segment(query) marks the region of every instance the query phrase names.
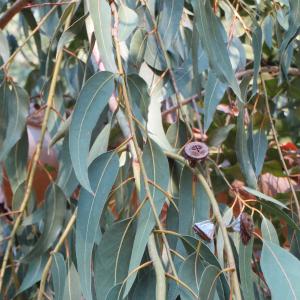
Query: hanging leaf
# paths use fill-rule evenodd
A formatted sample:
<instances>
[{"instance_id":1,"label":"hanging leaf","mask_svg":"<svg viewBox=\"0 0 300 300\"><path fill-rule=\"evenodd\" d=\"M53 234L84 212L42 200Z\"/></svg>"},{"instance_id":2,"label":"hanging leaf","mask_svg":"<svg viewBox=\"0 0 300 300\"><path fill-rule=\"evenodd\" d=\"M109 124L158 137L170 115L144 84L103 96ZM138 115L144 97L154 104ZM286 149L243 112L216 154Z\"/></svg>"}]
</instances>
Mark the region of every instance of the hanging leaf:
<instances>
[{"instance_id":1,"label":"hanging leaf","mask_svg":"<svg viewBox=\"0 0 300 300\"><path fill-rule=\"evenodd\" d=\"M42 234L35 245L25 256L23 260L29 263L32 259L40 256L46 252L51 246L56 239L62 227L65 218L66 208L66 200L65 196L63 192L56 184L52 183L48 188L46 193L45 200L45 211L44 228Z\"/></svg>"},{"instance_id":2,"label":"hanging leaf","mask_svg":"<svg viewBox=\"0 0 300 300\"><path fill-rule=\"evenodd\" d=\"M119 21L119 40L121 41L125 41L135 29L138 23L138 16L135 11L129 8L123 4L121 3L118 11Z\"/></svg>"},{"instance_id":3,"label":"hanging leaf","mask_svg":"<svg viewBox=\"0 0 300 300\"><path fill-rule=\"evenodd\" d=\"M184 168L181 174L179 186L179 199L178 203L179 215L179 233L184 234L193 234L193 226L196 222L200 222L209 219L210 213L210 202L208 197L206 193L201 184L196 180L188 167L184 167Z\"/></svg>"},{"instance_id":4,"label":"hanging leaf","mask_svg":"<svg viewBox=\"0 0 300 300\"><path fill-rule=\"evenodd\" d=\"M53 257L51 270L53 281L54 290L55 298L57 300L63 300L64 291L67 274L66 266L63 255L60 253L56 253L51 257Z\"/></svg>"},{"instance_id":5,"label":"hanging leaf","mask_svg":"<svg viewBox=\"0 0 300 300\"><path fill-rule=\"evenodd\" d=\"M236 146L236 153L238 162L239 162L242 173L248 185L252 188L256 189L257 185L256 175L255 174L251 163L247 146L247 134L245 130L244 123L244 107L240 103L239 108L240 112L239 113L237 123Z\"/></svg>"},{"instance_id":6,"label":"hanging leaf","mask_svg":"<svg viewBox=\"0 0 300 300\"><path fill-rule=\"evenodd\" d=\"M95 257L94 261L95 269L95 287L97 298L98 300L105 299L111 287L118 283L122 282L127 276L129 263L134 236L134 224L130 224L131 220L123 220L123 221L113 224L112 227L105 232L95 252Z\"/></svg>"},{"instance_id":7,"label":"hanging leaf","mask_svg":"<svg viewBox=\"0 0 300 300\"><path fill-rule=\"evenodd\" d=\"M168 49L173 41L178 31L181 18L183 12L184 0L171 0L169 1L163 1L163 5L158 25L158 31L164 45L165 49Z\"/></svg>"},{"instance_id":8,"label":"hanging leaf","mask_svg":"<svg viewBox=\"0 0 300 300\"><path fill-rule=\"evenodd\" d=\"M295 300L300 298L300 288L299 284L300 276L299 272L300 264L299 260L291 254L286 250L275 244L269 241L264 240L263 245L261 257L261 266L263 273L265 279L271 292L272 299L276 300L283 299L291 299Z\"/></svg>"},{"instance_id":9,"label":"hanging leaf","mask_svg":"<svg viewBox=\"0 0 300 300\"><path fill-rule=\"evenodd\" d=\"M253 31L252 40L252 44L254 56L254 66L253 79L252 92L252 96L254 96L258 91L257 81L259 72L261 59L262 53L262 44L263 42L262 31L258 24Z\"/></svg>"},{"instance_id":10,"label":"hanging leaf","mask_svg":"<svg viewBox=\"0 0 300 300\"><path fill-rule=\"evenodd\" d=\"M159 186L163 190L167 191L169 180L169 167L167 159L158 145L149 139L144 149L142 158L145 168L147 171L148 180ZM129 273L137 267L138 267L141 261L150 235L155 224L155 219L149 201L146 201L138 216L137 229L132 250L129 268ZM152 198L153 198L157 214L159 215L165 201L165 195L156 187L150 184L150 190ZM134 273L127 279L126 286L124 293L124 297L128 294L136 277L136 273ZM146 196L145 187L143 183L143 179L141 179L141 190L139 196L140 201L144 200Z\"/></svg>"},{"instance_id":11,"label":"hanging leaf","mask_svg":"<svg viewBox=\"0 0 300 300\"><path fill-rule=\"evenodd\" d=\"M78 181L75 175L70 156L69 143L69 135L67 134L64 139L60 155L60 161L59 170L56 181L58 186L63 190L66 196L66 197L70 197L78 184Z\"/></svg>"},{"instance_id":12,"label":"hanging leaf","mask_svg":"<svg viewBox=\"0 0 300 300\"><path fill-rule=\"evenodd\" d=\"M108 152L103 154L93 162L89 168L89 176L92 187L95 192L92 196L87 190L82 189L80 193L78 208L78 213L76 225L76 254L78 270L83 294L86 299L92 299L91 288L92 277L91 270L91 258L96 236L97 230L104 205L114 183L119 169L119 162L118 155L114 152Z\"/></svg>"},{"instance_id":13,"label":"hanging leaf","mask_svg":"<svg viewBox=\"0 0 300 300\"><path fill-rule=\"evenodd\" d=\"M33 258L28 266L28 268L25 276L17 292L17 295L23 292L31 287L41 279L42 273L46 264L47 260L47 256L39 256L41 257Z\"/></svg>"},{"instance_id":14,"label":"hanging leaf","mask_svg":"<svg viewBox=\"0 0 300 300\"><path fill-rule=\"evenodd\" d=\"M73 263L72 262L70 268L69 266L68 274L66 279L63 297L64 300L80 300L82 299L81 294L81 282L79 276Z\"/></svg>"},{"instance_id":15,"label":"hanging leaf","mask_svg":"<svg viewBox=\"0 0 300 300\"><path fill-rule=\"evenodd\" d=\"M299 0L289 0L290 12L288 16L288 20L289 26L288 24L288 29L285 33L284 38L282 42L280 47L281 57L281 66L286 76L287 74L287 68L285 64L283 64L283 60L287 49L290 44L296 37L299 33L300 27L300 4Z\"/></svg>"},{"instance_id":16,"label":"hanging leaf","mask_svg":"<svg viewBox=\"0 0 300 300\"><path fill-rule=\"evenodd\" d=\"M116 64L114 60L114 55L112 39L111 31L112 29L111 25L112 23L111 14L111 10L109 4L106 0L86 0L87 5L94 27L95 35L100 55L101 53L101 60L108 71L115 73L117 70Z\"/></svg>"},{"instance_id":17,"label":"hanging leaf","mask_svg":"<svg viewBox=\"0 0 300 300\"><path fill-rule=\"evenodd\" d=\"M130 43L129 56L129 62L133 65L138 69L143 61L146 48L147 44L147 39L148 35L146 30L142 28L138 28L133 35Z\"/></svg>"},{"instance_id":18,"label":"hanging leaf","mask_svg":"<svg viewBox=\"0 0 300 300\"><path fill-rule=\"evenodd\" d=\"M208 58L210 67L220 81L228 84L232 89L241 102L243 100L241 96L241 92L234 74L229 57L227 48L223 38L224 37L222 32L224 29L220 21L214 14L210 5L210 1L206 0L193 0L192 3L194 8L195 18L195 22L197 29L199 33L201 44L205 51Z\"/></svg>"},{"instance_id":19,"label":"hanging leaf","mask_svg":"<svg viewBox=\"0 0 300 300\"><path fill-rule=\"evenodd\" d=\"M82 90L77 101L73 114L69 132L69 142L70 154L75 173L78 180L83 187L90 192L92 191L88 177L87 166L88 168L88 156L92 131L100 115L107 103L113 92L114 84L113 74L105 71L97 73L88 80Z\"/></svg>"},{"instance_id":20,"label":"hanging leaf","mask_svg":"<svg viewBox=\"0 0 300 300\"><path fill-rule=\"evenodd\" d=\"M28 114L29 102L29 98L25 90L13 84L9 84L5 82L0 85L0 151L0 161L6 158L7 155L12 148L18 141L21 137L24 131L26 123L26 118Z\"/></svg>"},{"instance_id":21,"label":"hanging leaf","mask_svg":"<svg viewBox=\"0 0 300 300\"><path fill-rule=\"evenodd\" d=\"M248 146L249 154L252 165L255 171L255 175L258 176L260 175L262 170L265 159L265 157L268 147L268 143L266 134L262 131L261 130L254 134L253 135L252 130L250 132L249 130ZM251 145L249 144L249 140L251 140ZM252 138L250 136L251 134Z\"/></svg>"},{"instance_id":22,"label":"hanging leaf","mask_svg":"<svg viewBox=\"0 0 300 300\"><path fill-rule=\"evenodd\" d=\"M139 109L143 116L146 121L147 121L148 109L150 101L150 97L148 92L148 88L147 84L142 78L135 74L130 74L132 75L127 76L126 80L127 78L128 91L130 95L130 99L133 106L135 106Z\"/></svg>"},{"instance_id":23,"label":"hanging leaf","mask_svg":"<svg viewBox=\"0 0 300 300\"><path fill-rule=\"evenodd\" d=\"M223 96L227 87L227 85L219 81L214 74L215 73L209 72L208 78L205 91L204 104L204 132L206 132L211 124L213 119L216 108Z\"/></svg>"},{"instance_id":24,"label":"hanging leaf","mask_svg":"<svg viewBox=\"0 0 300 300\"><path fill-rule=\"evenodd\" d=\"M24 130L21 138L10 151L5 161L5 165L7 174L13 193L15 193L16 189L21 183L25 181L26 177L27 166L28 154L28 141L27 130Z\"/></svg>"},{"instance_id":25,"label":"hanging leaf","mask_svg":"<svg viewBox=\"0 0 300 300\"><path fill-rule=\"evenodd\" d=\"M253 241L253 237L247 245L245 245L240 240L239 249L239 271L241 283L241 287L244 299L255 300L253 280L252 279L252 266L251 261L252 257Z\"/></svg>"},{"instance_id":26,"label":"hanging leaf","mask_svg":"<svg viewBox=\"0 0 300 300\"><path fill-rule=\"evenodd\" d=\"M243 189L247 192L262 199L270 202L277 205L278 206L282 208L287 209L286 205L285 205L279 201L271 197L260 192L249 187L247 187L243 186Z\"/></svg>"},{"instance_id":27,"label":"hanging leaf","mask_svg":"<svg viewBox=\"0 0 300 300\"><path fill-rule=\"evenodd\" d=\"M212 265L208 265L210 266L205 267L200 279L199 290L198 299L200 299L213 300L215 296L217 282L221 270L216 267Z\"/></svg>"},{"instance_id":28,"label":"hanging leaf","mask_svg":"<svg viewBox=\"0 0 300 300\"><path fill-rule=\"evenodd\" d=\"M277 235L276 230L271 221L270 222L267 218L263 218L262 220L261 227L262 235L263 239L274 243L275 244L279 245L279 240Z\"/></svg>"}]
</instances>

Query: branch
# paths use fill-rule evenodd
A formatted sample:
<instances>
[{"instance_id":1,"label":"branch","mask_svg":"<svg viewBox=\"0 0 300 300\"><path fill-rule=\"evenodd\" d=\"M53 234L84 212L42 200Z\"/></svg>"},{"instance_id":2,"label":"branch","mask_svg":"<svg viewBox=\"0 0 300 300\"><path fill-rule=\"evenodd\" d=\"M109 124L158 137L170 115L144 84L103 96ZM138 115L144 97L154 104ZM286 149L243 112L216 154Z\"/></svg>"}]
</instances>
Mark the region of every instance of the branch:
<instances>
[{"instance_id":1,"label":"branch","mask_svg":"<svg viewBox=\"0 0 300 300\"><path fill-rule=\"evenodd\" d=\"M226 227L223 222L223 219L219 207L218 203L213 193L205 179L201 173L197 169L191 168L184 158L181 156L171 152L164 152L168 157L178 161L182 163L189 168L192 172L197 178L202 185L204 189L210 200L214 215L219 226L221 230L224 242L224 246L227 256L229 266L231 283L235 296L235 300L240 300L242 299L240 291L235 262L233 252Z\"/></svg>"},{"instance_id":2,"label":"branch","mask_svg":"<svg viewBox=\"0 0 300 300\"><path fill-rule=\"evenodd\" d=\"M280 68L276 66L264 66L266 67L261 67L260 72L261 73L275 73L275 74L280 72ZM181 106L183 106L189 104L194 100L203 96L205 92L203 90L200 95L196 94L186 99L181 101ZM236 73L236 77L237 79L241 79L245 76L253 75L254 71L253 69L247 69L249 70L244 70ZM170 113L175 111L181 107L178 105L174 105L174 106L162 112L162 116L165 116ZM300 69L296 68L291 68L288 70L288 74L294 76L300 76Z\"/></svg>"},{"instance_id":3,"label":"branch","mask_svg":"<svg viewBox=\"0 0 300 300\"><path fill-rule=\"evenodd\" d=\"M2 29L3 30L13 17L17 14L28 4L29 0L17 0L9 9L5 11L5 12L0 18L0 29Z\"/></svg>"},{"instance_id":4,"label":"branch","mask_svg":"<svg viewBox=\"0 0 300 300\"><path fill-rule=\"evenodd\" d=\"M19 211L20 213L16 219L7 246L3 260L0 273L0 292L3 285L3 281L10 252L13 246L15 236L17 231L20 224L29 200L33 184L34 178L38 164L41 152L45 134L47 130L47 125L53 103L55 92L57 82L60 69L61 62L63 57L63 52L62 50L58 53L57 57L50 86L45 113L42 125L40 139L36 147L36 150L33 158L33 162L30 170L28 176L27 184L24 196ZM70 14L65 25L65 29L68 27L71 21Z\"/></svg>"},{"instance_id":5,"label":"branch","mask_svg":"<svg viewBox=\"0 0 300 300\"><path fill-rule=\"evenodd\" d=\"M265 97L266 108L267 112L270 122L272 131L276 144L277 148L280 158L282 164L285 172L286 173L288 182L290 186L295 203L297 211L298 217L298 221L300 217L300 207L298 198L293 185L291 181L290 174L284 159L280 146L276 129L273 122L271 112L270 113L269 101L266 87L263 78L261 78Z\"/></svg>"}]
</instances>

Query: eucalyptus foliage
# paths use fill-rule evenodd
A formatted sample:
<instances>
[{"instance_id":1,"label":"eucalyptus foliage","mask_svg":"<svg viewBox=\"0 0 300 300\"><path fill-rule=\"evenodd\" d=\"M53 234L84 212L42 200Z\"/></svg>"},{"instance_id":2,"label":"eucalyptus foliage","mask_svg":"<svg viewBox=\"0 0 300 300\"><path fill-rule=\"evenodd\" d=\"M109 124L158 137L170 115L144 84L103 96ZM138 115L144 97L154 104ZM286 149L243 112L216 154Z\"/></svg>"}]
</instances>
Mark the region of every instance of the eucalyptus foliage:
<instances>
[{"instance_id":1,"label":"eucalyptus foliage","mask_svg":"<svg viewBox=\"0 0 300 300\"><path fill-rule=\"evenodd\" d=\"M1 166L0 281L1 299L84 299L88 300L143 299L222 299L300 299L300 204L298 200L300 127L300 0L253 1L249 0L144 0L26 1L2 0L0 4L0 155ZM183 148L192 141L200 141L210 147L206 159L195 162Z\"/></svg>"}]
</instances>

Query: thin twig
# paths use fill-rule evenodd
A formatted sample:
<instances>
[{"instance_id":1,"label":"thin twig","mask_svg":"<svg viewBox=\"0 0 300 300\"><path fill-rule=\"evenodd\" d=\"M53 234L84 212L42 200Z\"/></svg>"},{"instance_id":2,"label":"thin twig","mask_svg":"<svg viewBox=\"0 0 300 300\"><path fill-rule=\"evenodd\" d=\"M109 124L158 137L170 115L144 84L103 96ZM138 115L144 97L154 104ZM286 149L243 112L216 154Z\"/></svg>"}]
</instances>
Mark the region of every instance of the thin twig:
<instances>
[{"instance_id":1,"label":"thin twig","mask_svg":"<svg viewBox=\"0 0 300 300\"><path fill-rule=\"evenodd\" d=\"M131 112L131 107L127 91L126 83L124 77L124 72L121 59L119 42L117 38L116 34L113 35L115 43L117 60L118 68L119 73L122 78L122 86L121 91L123 96L125 107L126 114L128 118L128 123L132 138L137 158L144 183L147 198L149 202L156 222L159 229L164 229L160 221L158 212L157 212L151 192L148 180L148 176L141 156L140 150L135 132L134 123ZM157 278L157 292L159 296L157 299L165 300L166 290L166 284L165 280L159 280L162 278ZM163 234L162 236L166 249L171 268L173 273L177 278L177 274L175 266L173 262L172 256L168 242L166 236ZM114 2L112 2L111 5L112 12L116 21L118 18L117 11ZM156 247L149 239L148 243L148 247ZM159 268L156 272L160 272ZM162 264L161 260L159 264Z\"/></svg>"},{"instance_id":2,"label":"thin twig","mask_svg":"<svg viewBox=\"0 0 300 300\"><path fill-rule=\"evenodd\" d=\"M61 50L57 57L50 86L45 113L42 125L40 138L37 144L35 153L33 158L33 162L30 170L28 176L27 184L24 196L20 208L20 213L16 219L14 223L13 228L11 232L10 239L8 242L0 272L0 292L3 285L3 281L8 260L10 252L13 246L15 236L18 228L21 223L23 215L25 211L30 198L34 178L37 168L41 152L44 139L47 129L47 125L51 110L54 98L61 63L63 55L63 53ZM70 25L71 19L70 14L65 25L65 30Z\"/></svg>"},{"instance_id":3,"label":"thin twig","mask_svg":"<svg viewBox=\"0 0 300 300\"><path fill-rule=\"evenodd\" d=\"M199 170L190 167L189 165L183 157L174 153L165 151L165 154L169 157L182 163L190 169L193 174L194 174L202 185L211 203L214 215L219 226L221 230L224 242L224 246L227 256L228 264L231 271L229 274L231 281L231 285L233 289L235 296L237 300L242 300L239 284L233 252L226 227L223 222L223 219L219 207L218 203L213 193L204 177Z\"/></svg>"},{"instance_id":4,"label":"thin twig","mask_svg":"<svg viewBox=\"0 0 300 300\"><path fill-rule=\"evenodd\" d=\"M273 134L277 148L280 158L283 167L287 177L288 182L290 186L295 203L297 211L298 219L300 218L300 208L299 201L297 196L293 185L291 181L290 174L290 173L285 162L281 149L278 138L277 132L273 122L272 116L270 111L268 95L264 80L261 78L263 88L265 97L266 108L267 112L270 122Z\"/></svg>"},{"instance_id":5,"label":"thin twig","mask_svg":"<svg viewBox=\"0 0 300 300\"><path fill-rule=\"evenodd\" d=\"M41 279L39 291L38 296L38 300L42 300L43 299L45 286L50 268L52 263L53 257L54 254L58 252L66 239L72 228L76 220L77 212L77 208L76 208L67 225L59 240L51 254L44 268Z\"/></svg>"}]
</instances>

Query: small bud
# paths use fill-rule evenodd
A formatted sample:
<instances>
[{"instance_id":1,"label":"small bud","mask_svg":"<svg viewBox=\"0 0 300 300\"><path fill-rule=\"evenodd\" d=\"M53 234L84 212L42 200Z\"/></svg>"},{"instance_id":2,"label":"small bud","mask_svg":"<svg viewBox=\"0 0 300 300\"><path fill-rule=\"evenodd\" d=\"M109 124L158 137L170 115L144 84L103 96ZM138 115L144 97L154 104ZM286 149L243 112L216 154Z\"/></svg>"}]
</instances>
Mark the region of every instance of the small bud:
<instances>
[{"instance_id":1,"label":"small bud","mask_svg":"<svg viewBox=\"0 0 300 300\"><path fill-rule=\"evenodd\" d=\"M207 220L197 223L194 224L193 229L198 236L206 241L210 241L213 239L215 231L215 226L210 220Z\"/></svg>"},{"instance_id":2,"label":"small bud","mask_svg":"<svg viewBox=\"0 0 300 300\"><path fill-rule=\"evenodd\" d=\"M184 148L184 154L185 156L189 161L192 167L193 167L196 165L197 161L199 161L203 160L208 156L209 150L206 144L201 142L193 142L186 144Z\"/></svg>"},{"instance_id":3,"label":"small bud","mask_svg":"<svg viewBox=\"0 0 300 300\"><path fill-rule=\"evenodd\" d=\"M250 240L253 233L254 224L250 215L244 212L240 215L240 236L243 244L246 245L247 245Z\"/></svg>"}]
</instances>

